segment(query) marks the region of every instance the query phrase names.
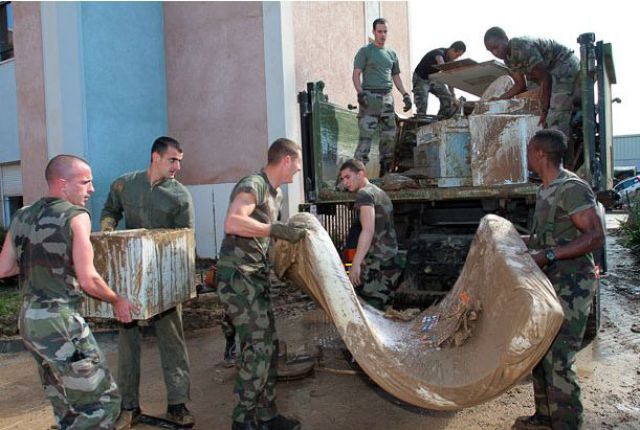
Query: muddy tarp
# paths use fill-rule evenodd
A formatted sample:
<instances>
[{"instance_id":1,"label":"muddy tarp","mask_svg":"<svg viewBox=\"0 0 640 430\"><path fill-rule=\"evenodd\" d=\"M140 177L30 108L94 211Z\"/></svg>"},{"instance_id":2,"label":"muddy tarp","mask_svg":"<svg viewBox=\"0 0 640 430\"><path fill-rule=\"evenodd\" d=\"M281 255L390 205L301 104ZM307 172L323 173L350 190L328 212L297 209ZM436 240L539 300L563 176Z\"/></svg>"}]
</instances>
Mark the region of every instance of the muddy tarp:
<instances>
[{"instance_id":1,"label":"muddy tarp","mask_svg":"<svg viewBox=\"0 0 640 430\"><path fill-rule=\"evenodd\" d=\"M545 353L559 329L563 319L562 309L550 283L526 252L526 247L511 222L491 214L482 220L473 242L461 275L443 303L453 303L463 297L470 303L481 303L482 310L469 338L460 346L432 347L425 343L419 324L421 316L415 321L405 322L384 318L383 314L358 299L329 236L316 219L311 214L296 214L290 222L304 222L312 227L307 238L295 245L280 240L276 246L276 271L308 292L330 317L348 348L364 371L383 389L402 400L420 407L442 410L458 409L482 403L503 393L531 371Z\"/></svg>"}]
</instances>

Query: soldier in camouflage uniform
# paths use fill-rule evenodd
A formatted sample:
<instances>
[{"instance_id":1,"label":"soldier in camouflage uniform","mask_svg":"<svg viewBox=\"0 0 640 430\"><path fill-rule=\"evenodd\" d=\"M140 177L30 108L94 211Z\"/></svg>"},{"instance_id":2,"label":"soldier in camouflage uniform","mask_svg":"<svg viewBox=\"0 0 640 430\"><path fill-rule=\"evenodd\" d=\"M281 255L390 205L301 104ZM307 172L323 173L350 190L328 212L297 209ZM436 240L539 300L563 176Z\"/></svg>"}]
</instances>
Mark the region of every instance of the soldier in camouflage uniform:
<instances>
[{"instance_id":1,"label":"soldier in camouflage uniform","mask_svg":"<svg viewBox=\"0 0 640 430\"><path fill-rule=\"evenodd\" d=\"M45 174L49 188L49 195L18 211L12 222L0 255L0 278L19 274L23 303L19 318L19 329L25 345L35 358L43 387L51 402L59 429L111 429L120 411L120 396L104 358L87 324L78 312L85 293L113 304L116 318L123 322L130 322L133 308L129 302L112 291L97 273L93 264L93 249L90 242L91 223L89 214L84 206L93 191L91 168L83 159L69 155L59 155L51 160L46 168Z\"/></svg>"},{"instance_id":2,"label":"soldier in camouflage uniform","mask_svg":"<svg viewBox=\"0 0 640 430\"><path fill-rule=\"evenodd\" d=\"M355 57L352 80L357 93L359 108L359 140L354 157L367 165L369 158L369 154L375 134L380 130L379 144L380 152L380 173L381 177L393 167L395 143L395 115L392 89L393 83L403 95L404 111L409 111L412 106L411 97L404 88L400 75L399 61L395 51L385 47L388 23L384 18L378 18L373 23L374 41L360 49Z\"/></svg>"},{"instance_id":3,"label":"soldier in camouflage uniform","mask_svg":"<svg viewBox=\"0 0 640 430\"><path fill-rule=\"evenodd\" d=\"M270 273L272 269L271 251L273 238L296 242L304 237L305 228L282 224L276 221L282 200L280 185L293 182L293 177L301 168L301 147L290 140L282 138L275 141L269 148L267 166L259 173L242 178L233 189L224 225L225 233L217 266L216 281L220 298L236 333L238 346L237 357L238 372L234 389L235 405L232 417L232 429L292 430L301 428L297 420L286 418L277 413L275 402L275 385L277 374L278 344L270 296Z\"/></svg>"},{"instance_id":4,"label":"soldier in camouflage uniform","mask_svg":"<svg viewBox=\"0 0 640 430\"><path fill-rule=\"evenodd\" d=\"M561 158L566 148L566 137L558 130L543 130L536 133L529 143L527 149L529 169L538 174L542 181L537 196L532 233L529 243L532 257L543 270L553 285L564 312L565 318L560 330L546 355L533 371L533 380L535 403L535 415L518 418L513 429L577 429L581 427L583 418L583 408L580 398L580 388L576 379L575 356L581 345L597 282L592 252L604 244L604 233L597 212L597 204L590 186L574 174L561 167Z\"/></svg>"},{"instance_id":5,"label":"soldier in camouflage uniform","mask_svg":"<svg viewBox=\"0 0 640 430\"><path fill-rule=\"evenodd\" d=\"M151 163L148 169L125 174L114 181L101 214L101 228L106 231L113 230L124 215L126 229L194 228L194 217L192 199L186 187L173 178L180 169L183 153L180 143L169 137L160 137L154 141L151 150ZM184 404L189 400L190 379L188 355L183 330L181 306L179 305L155 317L150 321L154 326L159 348L167 395L167 418L183 426L194 426L194 419ZM141 413L139 399L140 365L140 350L141 336L138 322L122 325L119 329L119 360L118 383L122 393L123 415L118 424L118 428L127 428L136 422Z\"/></svg>"},{"instance_id":6,"label":"soldier in camouflage uniform","mask_svg":"<svg viewBox=\"0 0 640 430\"><path fill-rule=\"evenodd\" d=\"M402 271L395 262L398 251L397 239L393 221L393 204L385 192L368 181L363 163L358 160L348 160L340 167L340 174L344 184L350 192L356 192L356 198L354 208L359 214L359 219L362 229L358 239L357 249L351 266L350 279L360 296L371 305L381 310L390 304L393 291Z\"/></svg>"},{"instance_id":7,"label":"soldier in camouflage uniform","mask_svg":"<svg viewBox=\"0 0 640 430\"><path fill-rule=\"evenodd\" d=\"M426 53L414 71L412 82L417 114L427 114L429 92L433 94L439 99L440 107L437 115L438 119L445 119L450 118L457 112L457 105L455 101L454 87L447 87L445 84L429 79L429 75L440 72L434 66L452 62L459 58L466 50L466 45L461 41L456 41L448 48L440 48L434 49Z\"/></svg>"},{"instance_id":8,"label":"soldier in camouflage uniform","mask_svg":"<svg viewBox=\"0 0 640 430\"><path fill-rule=\"evenodd\" d=\"M509 39L504 31L498 27L494 27L486 31L484 39L485 46L495 57L504 60L505 64L510 70L515 82L513 86L497 99L508 99L527 90L527 84L526 79L531 79L540 85L541 89L540 93L542 112L540 118L540 123L543 127L560 130L569 140L571 136L571 118L575 98L580 95L578 89L580 63L572 50L550 39L534 39L523 37ZM568 165L573 162L573 149L571 145L564 161Z\"/></svg>"}]
</instances>

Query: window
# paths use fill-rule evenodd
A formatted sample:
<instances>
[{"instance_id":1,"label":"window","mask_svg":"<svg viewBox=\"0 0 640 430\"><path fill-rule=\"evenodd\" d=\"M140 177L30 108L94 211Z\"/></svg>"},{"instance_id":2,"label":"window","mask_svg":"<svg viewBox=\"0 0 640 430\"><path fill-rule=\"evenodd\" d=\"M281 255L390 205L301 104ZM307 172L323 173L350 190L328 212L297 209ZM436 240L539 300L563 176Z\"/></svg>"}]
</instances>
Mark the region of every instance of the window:
<instances>
[{"instance_id":1,"label":"window","mask_svg":"<svg viewBox=\"0 0 640 430\"><path fill-rule=\"evenodd\" d=\"M14 57L13 40L13 25L12 2L0 2L0 62Z\"/></svg>"}]
</instances>

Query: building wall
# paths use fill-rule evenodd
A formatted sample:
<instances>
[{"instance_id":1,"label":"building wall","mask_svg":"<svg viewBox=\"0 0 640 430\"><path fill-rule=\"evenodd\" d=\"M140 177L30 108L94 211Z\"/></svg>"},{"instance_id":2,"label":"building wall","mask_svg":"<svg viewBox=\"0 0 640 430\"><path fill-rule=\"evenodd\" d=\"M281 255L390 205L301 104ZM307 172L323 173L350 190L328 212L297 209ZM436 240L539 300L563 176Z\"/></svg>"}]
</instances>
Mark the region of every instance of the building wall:
<instances>
[{"instance_id":1,"label":"building wall","mask_svg":"<svg viewBox=\"0 0 640 430\"><path fill-rule=\"evenodd\" d=\"M0 98L2 106L2 113L0 116L0 163L15 161L20 160L20 152L18 136L17 95L15 69L15 60L8 60L0 64Z\"/></svg>"},{"instance_id":2,"label":"building wall","mask_svg":"<svg viewBox=\"0 0 640 430\"><path fill-rule=\"evenodd\" d=\"M92 165L96 192L91 202L94 224L96 226L111 183L115 178L123 173L147 168L150 160L150 148L156 137L167 134L167 102L166 89L163 4L159 2L83 2L81 15L84 94L86 117L86 156Z\"/></svg>"},{"instance_id":3,"label":"building wall","mask_svg":"<svg viewBox=\"0 0 640 430\"><path fill-rule=\"evenodd\" d=\"M300 91L306 90L306 82L325 81L325 91L331 102L344 106L348 104L357 105L357 100L352 81L353 61L358 49L368 43L367 37L372 37L372 22L365 23L365 4L361 2L293 2L296 74L296 88ZM381 15L389 21L389 34L386 45L396 51L400 61L401 77L406 90L411 91L407 2L379 2ZM402 114L402 95L394 90L397 111Z\"/></svg>"},{"instance_id":4,"label":"building wall","mask_svg":"<svg viewBox=\"0 0 640 430\"><path fill-rule=\"evenodd\" d=\"M39 2L13 2L14 12L14 45L16 77L18 121L21 166L23 172L31 172L23 175L23 196L25 204L30 204L46 193L46 182L42 173L48 159L46 140L47 138L45 106L44 77L41 18Z\"/></svg>"},{"instance_id":5,"label":"building wall","mask_svg":"<svg viewBox=\"0 0 640 430\"><path fill-rule=\"evenodd\" d=\"M268 145L262 7L261 2L198 2L194 3L164 2L169 130L185 147L182 180L187 185L231 183L265 165Z\"/></svg>"},{"instance_id":6,"label":"building wall","mask_svg":"<svg viewBox=\"0 0 640 430\"><path fill-rule=\"evenodd\" d=\"M613 143L614 166L635 166L640 170L640 134L633 135L613 136Z\"/></svg>"}]
</instances>

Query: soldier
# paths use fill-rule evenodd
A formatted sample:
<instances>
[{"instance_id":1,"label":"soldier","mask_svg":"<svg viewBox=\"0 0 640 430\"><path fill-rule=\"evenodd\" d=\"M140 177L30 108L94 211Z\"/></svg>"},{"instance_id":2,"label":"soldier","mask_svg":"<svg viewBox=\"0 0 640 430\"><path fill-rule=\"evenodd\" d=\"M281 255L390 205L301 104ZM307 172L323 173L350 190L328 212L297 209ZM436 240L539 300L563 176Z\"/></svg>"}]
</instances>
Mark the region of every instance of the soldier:
<instances>
[{"instance_id":1,"label":"soldier","mask_svg":"<svg viewBox=\"0 0 640 430\"><path fill-rule=\"evenodd\" d=\"M15 214L0 254L0 278L19 274L23 303L19 318L20 333L24 343L35 359L43 386L52 404L58 429L111 429L120 411L120 397L104 357L87 324L77 311L84 296L81 291L112 304L116 318L123 322L131 322L131 312L137 311L127 300L113 292L96 271L93 262L93 250L90 240L91 223L89 213L84 206L94 191L91 170L86 161L71 155L58 155L50 161L45 170L49 191L47 196L21 209Z\"/></svg>"},{"instance_id":2,"label":"soldier","mask_svg":"<svg viewBox=\"0 0 640 430\"><path fill-rule=\"evenodd\" d=\"M400 75L400 70L398 58L395 51L385 46L388 29L388 22L382 18L378 18L373 23L374 41L361 48L355 56L352 80L357 93L359 108L359 140L354 157L367 165L369 158L369 154L374 136L380 127L380 177L392 169L394 158L395 122L394 101L392 93L393 82L403 95L404 111L409 111L412 106L411 97L405 90Z\"/></svg>"},{"instance_id":3,"label":"soldier","mask_svg":"<svg viewBox=\"0 0 640 430\"><path fill-rule=\"evenodd\" d=\"M543 270L553 285L564 312L565 319L557 336L544 358L533 370L533 382L535 402L535 415L517 418L513 429L578 429L582 426L583 410L575 370L575 356L581 345L594 293L597 283L592 252L603 245L604 235L601 222L596 211L597 204L590 186L574 174L561 167L561 159L566 147L566 137L558 130L541 130L536 133L527 146L528 168L540 176L542 183L538 190L531 238L529 242L533 259Z\"/></svg>"},{"instance_id":4,"label":"soldier","mask_svg":"<svg viewBox=\"0 0 640 430\"><path fill-rule=\"evenodd\" d=\"M273 238L296 242L303 238L306 229L276 222L282 201L281 185L291 183L295 174L301 170L301 147L287 138L279 138L269 147L267 166L259 173L242 178L231 192L230 205L224 222L225 236L221 247L216 276L219 296L225 307L225 312L237 334L237 361L238 371L234 390L235 406L232 416L232 429L292 430L301 428L299 421L278 414L274 400L278 355L278 344L270 298L271 248Z\"/></svg>"},{"instance_id":5,"label":"soldier","mask_svg":"<svg viewBox=\"0 0 640 430\"><path fill-rule=\"evenodd\" d=\"M398 251L397 239L393 221L393 204L385 192L367 180L364 163L358 160L352 159L347 161L340 167L340 173L343 183L349 191L357 193L354 207L359 213L359 219L362 229L358 238L356 252L352 264L349 277L361 297L369 304L381 310L390 304L392 294L401 272L395 262Z\"/></svg>"},{"instance_id":6,"label":"soldier","mask_svg":"<svg viewBox=\"0 0 640 430\"><path fill-rule=\"evenodd\" d=\"M485 47L496 57L504 61L506 65L510 70L515 83L511 88L497 99L508 99L527 90L527 83L526 79L530 79L540 85L540 100L542 111L539 123L542 127L557 129L564 133L569 141L569 150L565 159L565 165L571 165L574 156L571 141L571 118L575 97L580 95L577 87L580 63L572 50L550 39L534 39L523 37L509 39L503 29L496 27L492 27L485 33L484 40Z\"/></svg>"},{"instance_id":7,"label":"soldier","mask_svg":"<svg viewBox=\"0 0 640 430\"><path fill-rule=\"evenodd\" d=\"M160 137L154 141L151 150L151 162L148 169L125 174L114 181L101 214L101 228L105 231L113 230L124 215L126 229L193 228L194 220L192 199L187 189L174 178L181 166L183 151L178 141L169 137ZM154 325L159 348L167 395L167 419L183 426L194 426L194 419L185 404L189 399L190 380L188 355L183 330L181 306L179 305L153 318L150 322ZM138 322L122 325L119 329L119 359L118 384L122 392L123 413L116 428L128 428L137 422L141 414L139 399L140 365L140 330Z\"/></svg>"},{"instance_id":8,"label":"soldier","mask_svg":"<svg viewBox=\"0 0 640 430\"><path fill-rule=\"evenodd\" d=\"M453 62L466 52L466 45L461 41L456 41L448 48L442 48L434 49L428 52L424 56L416 68L412 79L414 98L416 106L416 112L419 114L426 114L428 105L428 99L429 93L433 94L440 100L440 107L437 115L438 119L444 119L451 118L456 112L458 106L454 103L455 95L453 87L447 88L446 85L429 79L429 75L440 71L433 66Z\"/></svg>"}]
</instances>

